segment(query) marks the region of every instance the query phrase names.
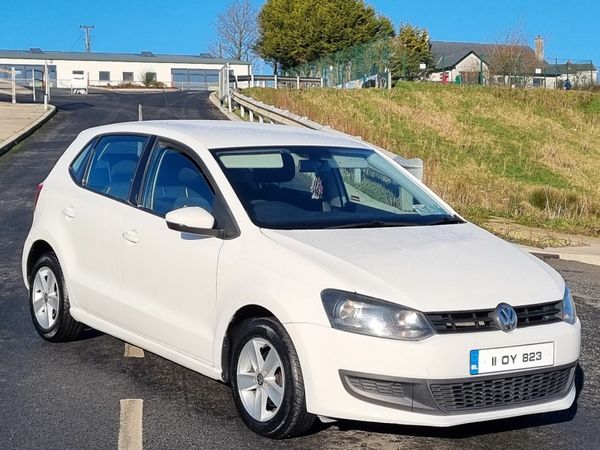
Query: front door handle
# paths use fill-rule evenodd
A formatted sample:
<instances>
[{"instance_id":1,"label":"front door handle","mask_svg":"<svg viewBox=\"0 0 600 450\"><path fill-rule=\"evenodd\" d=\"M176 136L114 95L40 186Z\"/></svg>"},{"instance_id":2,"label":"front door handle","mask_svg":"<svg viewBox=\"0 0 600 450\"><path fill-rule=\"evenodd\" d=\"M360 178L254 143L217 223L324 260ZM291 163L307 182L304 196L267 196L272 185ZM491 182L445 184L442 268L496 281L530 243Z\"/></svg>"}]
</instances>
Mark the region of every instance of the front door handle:
<instances>
[{"instance_id":1,"label":"front door handle","mask_svg":"<svg viewBox=\"0 0 600 450\"><path fill-rule=\"evenodd\" d=\"M67 206L69 207L65 207L62 212L64 216L70 219L74 219L76 216L75 208L72 206Z\"/></svg>"},{"instance_id":2,"label":"front door handle","mask_svg":"<svg viewBox=\"0 0 600 450\"><path fill-rule=\"evenodd\" d=\"M139 240L138 234L136 230L130 230L128 231L123 233L123 238L128 241L132 243L136 244L140 241Z\"/></svg>"}]
</instances>

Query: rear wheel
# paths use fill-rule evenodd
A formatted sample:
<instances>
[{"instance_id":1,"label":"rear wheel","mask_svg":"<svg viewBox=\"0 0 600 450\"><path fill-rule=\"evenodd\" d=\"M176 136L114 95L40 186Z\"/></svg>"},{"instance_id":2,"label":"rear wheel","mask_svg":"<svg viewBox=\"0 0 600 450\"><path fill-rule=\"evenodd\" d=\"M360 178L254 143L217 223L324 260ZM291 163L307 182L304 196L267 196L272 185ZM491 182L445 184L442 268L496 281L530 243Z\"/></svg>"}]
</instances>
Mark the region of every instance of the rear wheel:
<instances>
[{"instance_id":1,"label":"rear wheel","mask_svg":"<svg viewBox=\"0 0 600 450\"><path fill-rule=\"evenodd\" d=\"M315 421L315 416L306 411L304 384L298 356L289 336L282 325L272 317L247 320L235 331L230 376L235 404L242 418L249 428L259 434L272 438L286 438L300 435L308 431Z\"/></svg>"},{"instance_id":2,"label":"rear wheel","mask_svg":"<svg viewBox=\"0 0 600 450\"><path fill-rule=\"evenodd\" d=\"M37 332L45 339L52 342L58 342L69 341L77 338L81 331L83 326L72 318L70 314L70 305L64 279L60 265L56 256L51 252L40 257L33 267L30 276L30 310L33 322Z\"/></svg>"}]
</instances>

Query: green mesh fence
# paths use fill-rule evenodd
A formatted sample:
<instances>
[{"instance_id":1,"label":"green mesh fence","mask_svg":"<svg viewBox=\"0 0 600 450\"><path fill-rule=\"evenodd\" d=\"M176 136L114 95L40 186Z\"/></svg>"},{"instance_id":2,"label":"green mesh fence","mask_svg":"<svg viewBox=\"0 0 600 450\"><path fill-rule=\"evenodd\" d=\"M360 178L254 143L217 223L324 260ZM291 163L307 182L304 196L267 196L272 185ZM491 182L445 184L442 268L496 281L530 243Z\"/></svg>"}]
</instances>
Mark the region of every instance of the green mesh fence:
<instances>
[{"instance_id":1,"label":"green mesh fence","mask_svg":"<svg viewBox=\"0 0 600 450\"><path fill-rule=\"evenodd\" d=\"M300 65L283 72L286 76L322 77L326 87L362 87L365 83L370 86L382 86L387 83L387 78L384 74L388 68L392 51L390 38L369 43L356 45L347 49L326 55L314 61Z\"/></svg>"},{"instance_id":2,"label":"green mesh fence","mask_svg":"<svg viewBox=\"0 0 600 450\"><path fill-rule=\"evenodd\" d=\"M542 60L537 60L532 52L515 53L510 46L478 45L476 55L484 61L478 60L470 67L464 63L457 63L456 55L434 55L432 66L427 68L423 78L430 81L456 84L501 85L513 87L559 89L585 89L598 85L598 70L591 60L546 58ZM316 60L286 70L281 75L323 78L324 86L342 88L387 87L388 81L387 75L393 51L392 39L383 39L369 43L360 44L338 52L326 55Z\"/></svg>"}]
</instances>

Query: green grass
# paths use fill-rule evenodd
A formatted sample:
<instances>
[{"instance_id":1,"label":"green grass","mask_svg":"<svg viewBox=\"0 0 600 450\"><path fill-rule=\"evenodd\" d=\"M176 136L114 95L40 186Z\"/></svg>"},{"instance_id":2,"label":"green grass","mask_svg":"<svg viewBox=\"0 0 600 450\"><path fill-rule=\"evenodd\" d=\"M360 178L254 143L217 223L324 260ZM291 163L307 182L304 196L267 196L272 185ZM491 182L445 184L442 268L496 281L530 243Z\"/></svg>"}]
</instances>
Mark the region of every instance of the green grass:
<instances>
[{"instance_id":1,"label":"green grass","mask_svg":"<svg viewBox=\"0 0 600 450\"><path fill-rule=\"evenodd\" d=\"M520 223L551 229L600 235L600 93L447 86L425 83L401 83L392 90L355 90L349 91L329 89L291 90L253 89L245 92L252 97L311 118L316 121L367 140L405 157L421 157L425 162L425 181L460 212L475 221L484 222L488 216L498 216L514 220Z\"/></svg>"}]
</instances>

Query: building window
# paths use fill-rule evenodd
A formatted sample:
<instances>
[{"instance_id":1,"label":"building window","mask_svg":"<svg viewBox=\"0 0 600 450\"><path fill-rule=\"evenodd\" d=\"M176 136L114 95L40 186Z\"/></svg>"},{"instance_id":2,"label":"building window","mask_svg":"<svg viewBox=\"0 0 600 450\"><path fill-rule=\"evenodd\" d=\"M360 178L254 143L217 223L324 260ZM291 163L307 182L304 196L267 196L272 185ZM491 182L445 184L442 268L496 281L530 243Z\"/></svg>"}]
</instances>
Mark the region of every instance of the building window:
<instances>
[{"instance_id":1,"label":"building window","mask_svg":"<svg viewBox=\"0 0 600 450\"><path fill-rule=\"evenodd\" d=\"M110 72L108 71L100 71L99 74L99 81L110 81Z\"/></svg>"},{"instance_id":2,"label":"building window","mask_svg":"<svg viewBox=\"0 0 600 450\"><path fill-rule=\"evenodd\" d=\"M82 70L73 70L72 73L74 75L84 75L84 71Z\"/></svg>"},{"instance_id":3,"label":"building window","mask_svg":"<svg viewBox=\"0 0 600 450\"><path fill-rule=\"evenodd\" d=\"M134 80L133 72L123 72L122 77L123 82L133 82Z\"/></svg>"},{"instance_id":4,"label":"building window","mask_svg":"<svg viewBox=\"0 0 600 450\"><path fill-rule=\"evenodd\" d=\"M147 84L155 83L157 79L157 76L155 72L146 72L145 75L145 80Z\"/></svg>"}]
</instances>

